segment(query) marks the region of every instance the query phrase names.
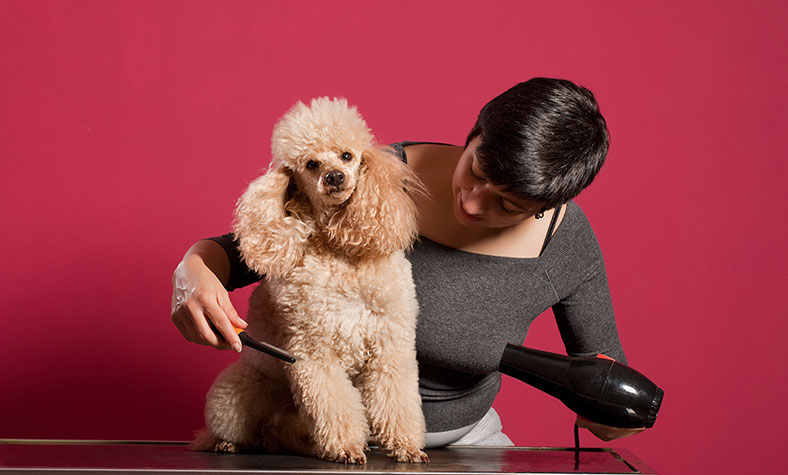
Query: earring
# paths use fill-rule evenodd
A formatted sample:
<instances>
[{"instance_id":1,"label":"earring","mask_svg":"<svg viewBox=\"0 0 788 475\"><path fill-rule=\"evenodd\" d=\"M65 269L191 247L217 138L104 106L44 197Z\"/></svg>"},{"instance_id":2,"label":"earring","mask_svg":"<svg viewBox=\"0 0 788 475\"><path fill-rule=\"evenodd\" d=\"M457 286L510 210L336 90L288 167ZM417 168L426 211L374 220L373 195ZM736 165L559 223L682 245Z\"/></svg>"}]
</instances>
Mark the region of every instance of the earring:
<instances>
[{"instance_id":1,"label":"earring","mask_svg":"<svg viewBox=\"0 0 788 475\"><path fill-rule=\"evenodd\" d=\"M536 213L535 218L536 219L540 219L544 217L544 211L540 211Z\"/></svg>"}]
</instances>

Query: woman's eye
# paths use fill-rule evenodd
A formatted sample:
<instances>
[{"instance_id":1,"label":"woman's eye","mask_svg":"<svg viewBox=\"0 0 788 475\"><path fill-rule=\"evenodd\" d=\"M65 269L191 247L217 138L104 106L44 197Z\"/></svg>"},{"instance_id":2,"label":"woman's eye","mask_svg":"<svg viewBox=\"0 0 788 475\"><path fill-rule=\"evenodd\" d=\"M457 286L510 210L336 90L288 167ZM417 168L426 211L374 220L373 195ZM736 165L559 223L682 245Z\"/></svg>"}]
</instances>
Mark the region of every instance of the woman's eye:
<instances>
[{"instance_id":1,"label":"woman's eye","mask_svg":"<svg viewBox=\"0 0 788 475\"><path fill-rule=\"evenodd\" d=\"M353 158L351 153L349 152L344 152L341 154L341 158L345 161L349 161Z\"/></svg>"},{"instance_id":2,"label":"woman's eye","mask_svg":"<svg viewBox=\"0 0 788 475\"><path fill-rule=\"evenodd\" d=\"M309 160L306 165L306 168L311 170L317 168L319 163L313 160Z\"/></svg>"},{"instance_id":3,"label":"woman's eye","mask_svg":"<svg viewBox=\"0 0 788 475\"><path fill-rule=\"evenodd\" d=\"M520 214L526 212L523 210L517 209L513 209L507 206L507 202L505 200L501 199L499 203L500 203L501 208L507 213L512 214Z\"/></svg>"}]
</instances>

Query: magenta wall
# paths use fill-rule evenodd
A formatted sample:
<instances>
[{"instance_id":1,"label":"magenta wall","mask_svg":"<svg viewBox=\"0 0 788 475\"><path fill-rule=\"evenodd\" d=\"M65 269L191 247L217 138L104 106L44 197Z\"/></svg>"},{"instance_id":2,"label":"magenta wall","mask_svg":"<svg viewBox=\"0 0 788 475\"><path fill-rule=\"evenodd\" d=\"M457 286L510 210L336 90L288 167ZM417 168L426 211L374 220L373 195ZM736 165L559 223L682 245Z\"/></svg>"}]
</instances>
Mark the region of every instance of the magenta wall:
<instances>
[{"instance_id":1,"label":"magenta wall","mask_svg":"<svg viewBox=\"0 0 788 475\"><path fill-rule=\"evenodd\" d=\"M0 438L188 439L202 424L202 401L213 378L235 356L186 343L169 321L170 273L191 241L228 231L235 199L268 161L272 123L296 100L338 94L357 104L382 142L413 139L461 142L483 102L517 82L538 75L565 77L594 90L613 134L609 160L598 179L579 199L597 232L605 255L621 336L631 364L665 387L666 399L656 427L634 438L606 444L584 434L583 444L629 448L662 473L756 473L782 469L785 437L786 350L786 152L788 64L785 2L660 2L651 7L631 2L422 2L318 2L129 2L85 1L21 2L1 0L0 13L0 220L3 224L0 345ZM570 446L572 415L559 402L509 379L496 404L516 444ZM526 344L560 351L562 347L550 315L537 319ZM243 310L248 290L233 297Z\"/></svg>"}]
</instances>

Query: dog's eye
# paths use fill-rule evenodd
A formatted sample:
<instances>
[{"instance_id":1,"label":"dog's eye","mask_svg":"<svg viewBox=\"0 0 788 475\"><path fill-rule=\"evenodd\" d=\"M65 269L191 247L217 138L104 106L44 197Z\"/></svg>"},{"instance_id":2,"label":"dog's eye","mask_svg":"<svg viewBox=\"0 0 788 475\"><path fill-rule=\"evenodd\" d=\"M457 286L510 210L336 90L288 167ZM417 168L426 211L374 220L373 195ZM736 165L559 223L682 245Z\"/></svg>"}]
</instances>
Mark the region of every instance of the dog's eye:
<instances>
[{"instance_id":1,"label":"dog's eye","mask_svg":"<svg viewBox=\"0 0 788 475\"><path fill-rule=\"evenodd\" d=\"M341 154L341 158L345 161L349 161L353 158L351 153L349 152L344 152Z\"/></svg>"},{"instance_id":2,"label":"dog's eye","mask_svg":"<svg viewBox=\"0 0 788 475\"><path fill-rule=\"evenodd\" d=\"M306 165L306 168L311 170L317 168L319 163L313 160L309 160Z\"/></svg>"}]
</instances>

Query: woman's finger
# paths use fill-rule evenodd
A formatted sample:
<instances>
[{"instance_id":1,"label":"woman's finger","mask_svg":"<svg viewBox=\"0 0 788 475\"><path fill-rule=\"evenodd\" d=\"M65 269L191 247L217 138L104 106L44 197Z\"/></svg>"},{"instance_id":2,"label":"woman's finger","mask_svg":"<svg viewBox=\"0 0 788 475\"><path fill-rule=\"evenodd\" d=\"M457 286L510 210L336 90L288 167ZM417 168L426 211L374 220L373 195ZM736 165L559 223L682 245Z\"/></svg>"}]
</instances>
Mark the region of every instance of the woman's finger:
<instances>
[{"instance_id":1,"label":"woman's finger","mask_svg":"<svg viewBox=\"0 0 788 475\"><path fill-rule=\"evenodd\" d=\"M224 310L219 304L218 298L216 302L206 302L206 306L205 311L207 316L224 339L232 348L235 352L241 352L242 348L242 344L229 318Z\"/></svg>"},{"instance_id":2,"label":"woman's finger","mask_svg":"<svg viewBox=\"0 0 788 475\"><path fill-rule=\"evenodd\" d=\"M203 305L193 300L191 300L185 304L191 313L191 322L194 328L196 338L196 342L205 345L212 346L218 349L226 349L230 346L225 342L220 340L218 336L210 327L208 323L208 318L203 311Z\"/></svg>"},{"instance_id":3,"label":"woman's finger","mask_svg":"<svg viewBox=\"0 0 788 475\"><path fill-rule=\"evenodd\" d=\"M249 325L238 314L233 305L227 293L221 293L218 297L218 301L219 305L229 319L232 325L238 328L245 328Z\"/></svg>"}]
</instances>

